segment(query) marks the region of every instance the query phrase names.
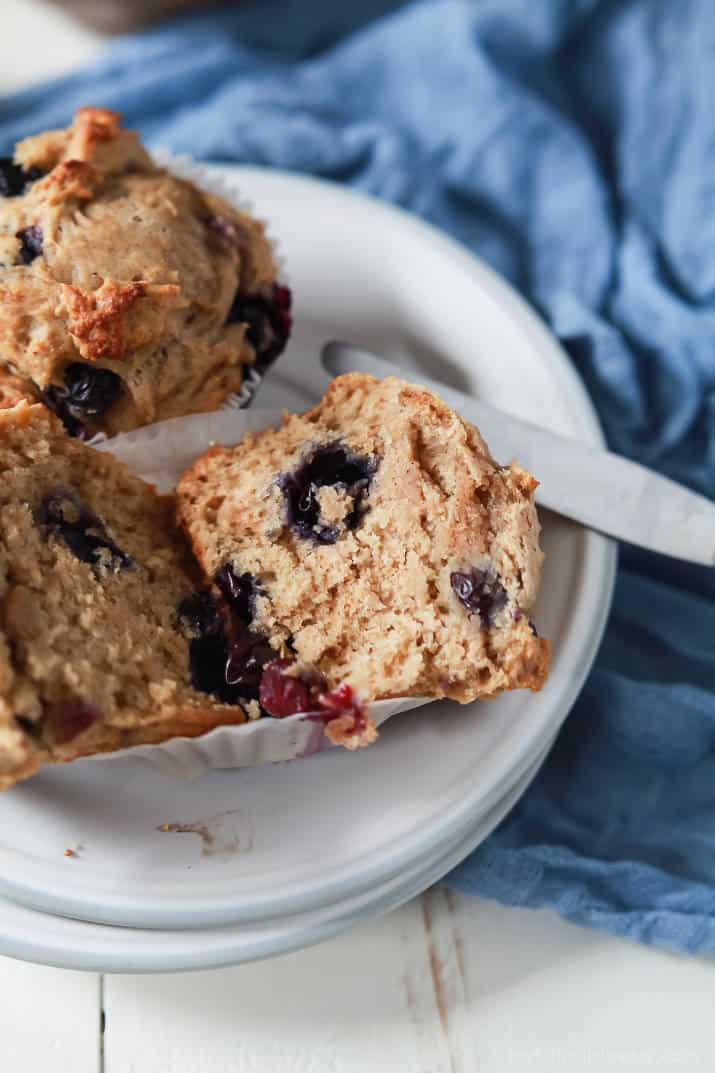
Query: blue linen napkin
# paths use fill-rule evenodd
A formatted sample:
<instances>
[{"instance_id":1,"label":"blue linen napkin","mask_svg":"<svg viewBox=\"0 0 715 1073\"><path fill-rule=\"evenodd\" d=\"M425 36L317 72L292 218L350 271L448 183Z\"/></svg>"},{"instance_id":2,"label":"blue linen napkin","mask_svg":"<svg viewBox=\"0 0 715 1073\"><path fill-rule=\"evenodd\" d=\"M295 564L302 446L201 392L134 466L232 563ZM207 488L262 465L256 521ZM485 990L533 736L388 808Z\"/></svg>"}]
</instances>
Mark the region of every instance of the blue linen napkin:
<instances>
[{"instance_id":1,"label":"blue linen napkin","mask_svg":"<svg viewBox=\"0 0 715 1073\"><path fill-rule=\"evenodd\" d=\"M446 229L504 273L541 311L568 350L599 411L610 446L715 498L715 29L712 0L471 0L425 0L407 5L381 0L339 6L331 0L266 0L170 23L146 34L121 39L90 69L0 101L0 139L6 151L28 132L67 122L75 106L90 103L117 108L150 139L199 157L267 164L320 174L398 202ZM573 921L688 953L715 950L715 572L624 549L608 632L591 676L543 770L516 809L490 838L448 878L456 887L510 904L552 908Z\"/></svg>"}]
</instances>

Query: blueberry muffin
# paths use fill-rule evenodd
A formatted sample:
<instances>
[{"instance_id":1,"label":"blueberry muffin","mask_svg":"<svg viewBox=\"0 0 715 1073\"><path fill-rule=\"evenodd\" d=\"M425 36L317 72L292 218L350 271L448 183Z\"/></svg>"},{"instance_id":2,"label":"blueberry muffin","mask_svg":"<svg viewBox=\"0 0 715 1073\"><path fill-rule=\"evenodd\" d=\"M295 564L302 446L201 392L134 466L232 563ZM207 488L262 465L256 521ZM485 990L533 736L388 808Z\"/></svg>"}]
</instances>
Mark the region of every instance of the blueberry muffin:
<instances>
[{"instance_id":1,"label":"blueberry muffin","mask_svg":"<svg viewBox=\"0 0 715 1073\"><path fill-rule=\"evenodd\" d=\"M58 420L43 406L21 402L0 414L0 790L33 773L42 763L62 761L135 744L160 741L175 735L195 736L219 724L245 722L246 710L238 703L226 704L192 687L190 666L191 630L182 617L185 607L194 608L190 555L175 526L173 500L161 497L108 454L101 453L67 436Z\"/></svg>"},{"instance_id":2,"label":"blueberry muffin","mask_svg":"<svg viewBox=\"0 0 715 1073\"><path fill-rule=\"evenodd\" d=\"M118 112L82 107L68 129L48 131L17 143L14 160L0 160L0 361L34 385L72 434L86 437L100 431L113 434L162 419L213 409L229 394L239 391L247 370L263 371L285 346L291 328L291 292L277 283L272 248L259 221L155 165L133 132L120 128Z\"/></svg>"},{"instance_id":3,"label":"blueberry muffin","mask_svg":"<svg viewBox=\"0 0 715 1073\"><path fill-rule=\"evenodd\" d=\"M343 687L364 701L408 695L452 698L464 703L515 688L540 689L547 675L549 650L529 619L540 576L539 525L533 499L536 480L517 465L497 466L479 434L432 393L394 378L381 381L359 373L334 380L320 404L303 415L286 416L282 427L251 435L234 447L212 446L183 476L177 488L178 515L212 591L232 609L232 635L222 642L235 653L233 675L239 677L245 657L265 668L258 695L269 715L304 709L314 696ZM346 718L341 729L344 744L362 744L375 733ZM223 687L221 659L208 660L200 671L218 695Z\"/></svg>"}]
</instances>

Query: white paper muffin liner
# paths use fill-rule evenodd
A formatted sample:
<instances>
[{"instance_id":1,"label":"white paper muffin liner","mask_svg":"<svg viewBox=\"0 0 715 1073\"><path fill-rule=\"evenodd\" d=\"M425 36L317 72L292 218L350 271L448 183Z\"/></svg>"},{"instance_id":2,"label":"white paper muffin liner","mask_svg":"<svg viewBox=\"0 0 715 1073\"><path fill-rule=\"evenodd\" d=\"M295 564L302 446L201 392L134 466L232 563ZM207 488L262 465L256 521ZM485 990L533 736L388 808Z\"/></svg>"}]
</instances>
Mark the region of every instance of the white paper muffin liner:
<instances>
[{"instance_id":1,"label":"white paper muffin liner","mask_svg":"<svg viewBox=\"0 0 715 1073\"><path fill-rule=\"evenodd\" d=\"M147 761L166 774L190 778L214 768L238 768L302 758L333 747L325 735L321 723L298 714L281 719L264 718L236 726L218 727L197 738L176 737L158 745L142 745L103 755L105 760L129 756ZM214 443L235 445L246 433L281 424L281 411L230 408L171 420L141 428L95 445L98 450L108 451L127 465L132 471L164 492L172 491L180 475L196 457ZM367 706L367 715L378 727L398 713L427 704L431 698L405 697L375 702Z\"/></svg>"}]
</instances>

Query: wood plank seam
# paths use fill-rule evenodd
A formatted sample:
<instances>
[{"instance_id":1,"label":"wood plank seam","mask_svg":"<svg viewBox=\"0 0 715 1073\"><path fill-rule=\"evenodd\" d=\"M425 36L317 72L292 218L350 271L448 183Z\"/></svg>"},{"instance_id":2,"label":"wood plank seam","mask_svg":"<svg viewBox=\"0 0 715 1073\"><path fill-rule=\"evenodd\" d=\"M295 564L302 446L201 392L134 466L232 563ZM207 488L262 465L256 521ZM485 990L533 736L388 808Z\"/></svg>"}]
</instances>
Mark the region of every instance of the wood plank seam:
<instances>
[{"instance_id":1,"label":"wood plank seam","mask_svg":"<svg viewBox=\"0 0 715 1073\"><path fill-rule=\"evenodd\" d=\"M105 1040L106 1024L107 1020L106 1016L105 999L105 978L103 972L98 975L98 996L99 1018L98 1047L98 1073L105 1073Z\"/></svg>"},{"instance_id":2,"label":"wood plank seam","mask_svg":"<svg viewBox=\"0 0 715 1073\"><path fill-rule=\"evenodd\" d=\"M450 1062L450 1073L462 1073L471 1068L467 1057L471 1054L466 980L464 968L464 950L456 903L452 893L441 887L433 887L422 895L421 902L423 928L436 1004Z\"/></svg>"}]
</instances>

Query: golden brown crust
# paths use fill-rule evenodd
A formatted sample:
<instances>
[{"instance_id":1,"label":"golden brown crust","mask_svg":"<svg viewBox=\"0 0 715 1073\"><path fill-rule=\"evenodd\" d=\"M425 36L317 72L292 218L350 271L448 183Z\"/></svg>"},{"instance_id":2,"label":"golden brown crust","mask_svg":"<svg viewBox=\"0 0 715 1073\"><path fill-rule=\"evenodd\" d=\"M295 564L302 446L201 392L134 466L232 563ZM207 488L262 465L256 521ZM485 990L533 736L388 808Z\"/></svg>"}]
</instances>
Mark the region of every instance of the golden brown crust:
<instances>
[{"instance_id":1,"label":"golden brown crust","mask_svg":"<svg viewBox=\"0 0 715 1073\"><path fill-rule=\"evenodd\" d=\"M139 142L136 132L123 129L120 125L121 114L102 108L84 107L77 110L72 124L67 129L46 131L20 141L15 148L15 161L26 169L33 167L45 172L65 162L72 161L90 163L106 174L113 174L124 169L127 164L137 170L152 169L153 165L150 158Z\"/></svg>"},{"instance_id":2,"label":"golden brown crust","mask_svg":"<svg viewBox=\"0 0 715 1073\"><path fill-rule=\"evenodd\" d=\"M90 164L78 160L70 159L59 163L38 185L40 189L47 192L48 205L54 206L73 199L81 201L86 201L92 198L102 180L101 174Z\"/></svg>"},{"instance_id":3,"label":"golden brown crust","mask_svg":"<svg viewBox=\"0 0 715 1073\"><path fill-rule=\"evenodd\" d=\"M175 284L153 284L143 281L122 284L109 278L95 291L85 291L75 285L61 284L58 311L66 320L68 331L72 336L79 352L85 360L94 361L105 359L128 360L132 349L160 331L165 317L158 307L175 305L180 298L180 288ZM137 306L145 298L148 304L138 310ZM157 314L160 319L158 329L156 325Z\"/></svg>"},{"instance_id":4,"label":"golden brown crust","mask_svg":"<svg viewBox=\"0 0 715 1073\"><path fill-rule=\"evenodd\" d=\"M168 717L166 712L157 712L155 721L144 720L140 725L125 728L109 726L101 727L95 735L89 732L80 735L68 744L55 745L50 755L44 758L31 757L34 766L27 772L32 775L43 762L58 763L70 762L80 758L142 745L159 744L173 737L198 737L220 726L241 725L246 722L246 714L240 706L208 705L204 708L192 705L185 708L172 708Z\"/></svg>"},{"instance_id":5,"label":"golden brown crust","mask_svg":"<svg viewBox=\"0 0 715 1073\"><path fill-rule=\"evenodd\" d=\"M43 757L38 753L30 755L25 754L23 758L16 760L10 772L6 774L0 768L0 792L8 789L15 784L32 776L39 770L43 763ZM4 744L0 738L0 750L3 749Z\"/></svg>"},{"instance_id":6,"label":"golden brown crust","mask_svg":"<svg viewBox=\"0 0 715 1073\"><path fill-rule=\"evenodd\" d=\"M118 136L121 113L105 109L86 106L78 109L75 115L73 135L69 146L68 155L73 159L81 161L88 161L93 158L95 147L98 143L113 140Z\"/></svg>"},{"instance_id":7,"label":"golden brown crust","mask_svg":"<svg viewBox=\"0 0 715 1073\"><path fill-rule=\"evenodd\" d=\"M70 334L74 337L83 356L90 359L121 358L125 355L124 333L123 328L125 313L134 303L146 295L146 284L139 282L123 285L107 279L99 290L89 292L83 291L78 287L66 284L62 285L61 292L67 312L67 324Z\"/></svg>"},{"instance_id":8,"label":"golden brown crust","mask_svg":"<svg viewBox=\"0 0 715 1073\"><path fill-rule=\"evenodd\" d=\"M373 744L378 739L378 731L372 722L366 720L364 726L356 732L355 727L355 721L353 715L342 715L330 720L325 726L325 735L333 745L340 746L351 751Z\"/></svg>"}]
</instances>

